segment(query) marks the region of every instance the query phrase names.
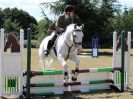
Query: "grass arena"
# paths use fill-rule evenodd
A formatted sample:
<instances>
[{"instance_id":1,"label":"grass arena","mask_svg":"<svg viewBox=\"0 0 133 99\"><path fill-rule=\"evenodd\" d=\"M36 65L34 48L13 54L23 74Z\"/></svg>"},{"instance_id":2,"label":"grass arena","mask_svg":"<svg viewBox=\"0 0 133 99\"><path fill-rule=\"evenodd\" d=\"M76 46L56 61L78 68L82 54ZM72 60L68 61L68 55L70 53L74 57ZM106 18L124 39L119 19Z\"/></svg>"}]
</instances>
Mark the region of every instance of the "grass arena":
<instances>
[{"instance_id":1,"label":"grass arena","mask_svg":"<svg viewBox=\"0 0 133 99\"><path fill-rule=\"evenodd\" d=\"M132 71L133 70L132 63L133 65L132 60L130 64L129 75L129 85L128 85L129 87L126 91L122 93L120 92L116 92L111 90L109 91L105 91L105 90L101 92L93 93L83 93L79 94L75 93L71 93L63 95L49 96L44 98L58 98L56 99L61 98L65 99L72 98L87 98L96 99L101 98L122 99L128 98L129 99L133 97L133 86L132 82L133 82L132 74L133 76ZM113 56L112 49L99 49L99 52L102 53L106 52L107 53L111 53L107 55L102 55L98 57L100 58L90 58L80 57L79 55L81 63L80 65L80 69L93 68L103 68L112 67L112 58ZM38 54L38 49L31 49L31 71L34 70L41 70L40 64L38 60L39 59ZM27 67L26 64L27 66L27 54L26 56L27 50L25 49L24 48L23 65L23 71L26 71ZM57 61L56 63L55 61L53 65L52 63L52 68L54 68L56 70L63 70L63 68L59 62ZM69 66L69 67L71 70L75 68L75 64L69 60L67 62ZM133 58L133 50L131 50L131 61ZM93 80L92 80L91 82L97 82ZM84 88L82 89L84 89L88 86L84 86ZM89 49L83 49L86 50L91 50ZM103 88L104 87L101 87L101 91ZM11 98L15 96L10 96ZM100 82L104 82L106 81L102 81ZM82 80L82 77L78 77L81 78ZM90 78L92 79L94 77ZM42 97L37 97L40 98ZM96 71L95 69L94 71ZM85 76L84 74L83 76ZM89 75L91 76L93 75ZM110 74L109 76L111 76Z\"/></svg>"}]
</instances>

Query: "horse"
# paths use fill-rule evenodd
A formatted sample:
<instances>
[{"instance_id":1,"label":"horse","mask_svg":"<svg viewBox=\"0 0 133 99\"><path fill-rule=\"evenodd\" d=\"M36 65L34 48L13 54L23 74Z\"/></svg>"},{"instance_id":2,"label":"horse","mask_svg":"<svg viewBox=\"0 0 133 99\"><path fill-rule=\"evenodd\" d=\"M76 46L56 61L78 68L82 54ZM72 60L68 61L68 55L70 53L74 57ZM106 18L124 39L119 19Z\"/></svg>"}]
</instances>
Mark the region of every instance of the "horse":
<instances>
[{"instance_id":1,"label":"horse","mask_svg":"<svg viewBox=\"0 0 133 99\"><path fill-rule=\"evenodd\" d=\"M78 49L81 51L82 47L82 39L84 35L82 31L82 30L84 26L85 25L78 26L75 24L70 24L66 29L66 31L59 36L58 37L55 43L53 48L50 51L50 56L54 59L50 60L52 61L51 64L53 61L54 60L58 60L62 63L61 64L64 68L64 81L67 82L69 78L68 75L68 66L66 62L67 59L70 59L76 63L76 67L73 73L72 80L75 81L77 80L77 76L79 72L79 69L80 61L77 55ZM45 51L45 50L47 46L48 41L50 38L50 36L46 36L48 37L44 38L39 47L39 51L40 61L42 65L41 65L44 70L45 64L45 60L47 56L42 53Z\"/></svg>"},{"instance_id":2,"label":"horse","mask_svg":"<svg viewBox=\"0 0 133 99\"><path fill-rule=\"evenodd\" d=\"M13 34L9 33L7 36L4 48L4 52L6 52L9 47L11 50L11 52L14 52L12 53L16 52L20 52L20 46L16 38Z\"/></svg>"}]
</instances>

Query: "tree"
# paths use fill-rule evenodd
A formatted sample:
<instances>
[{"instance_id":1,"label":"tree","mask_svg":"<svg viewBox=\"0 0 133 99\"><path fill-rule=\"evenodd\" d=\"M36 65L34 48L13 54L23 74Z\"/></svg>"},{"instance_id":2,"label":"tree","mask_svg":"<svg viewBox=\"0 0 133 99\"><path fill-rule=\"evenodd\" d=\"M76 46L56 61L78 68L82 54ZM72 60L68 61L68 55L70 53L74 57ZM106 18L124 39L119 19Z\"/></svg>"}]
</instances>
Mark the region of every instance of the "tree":
<instances>
[{"instance_id":1,"label":"tree","mask_svg":"<svg viewBox=\"0 0 133 99\"><path fill-rule=\"evenodd\" d=\"M13 30L13 27L16 28L17 31L17 27L20 27L24 29L24 30L28 30L26 29L30 27L30 29L31 27L34 33L32 34L37 34L36 29L37 21L34 17L29 15L29 13L26 13L28 12L21 10L16 9L18 8L7 8L2 11L3 13L2 21L3 19L3 21L7 21L5 25L3 26L7 27L11 29L12 28ZM10 24L11 21L12 24ZM15 30L14 28L13 32ZM5 22L2 24L3 25ZM25 36L26 38L26 33Z\"/></svg>"},{"instance_id":2,"label":"tree","mask_svg":"<svg viewBox=\"0 0 133 99\"><path fill-rule=\"evenodd\" d=\"M37 36L38 40L38 46L44 38L45 37L51 34L50 33L48 30L48 28L51 23L51 21L50 21L46 18L47 19L40 20L38 23L37 30L38 28L38 38Z\"/></svg>"},{"instance_id":3,"label":"tree","mask_svg":"<svg viewBox=\"0 0 133 99\"><path fill-rule=\"evenodd\" d=\"M21 27L20 28L19 23L15 22L17 21L12 22L11 19L9 19L9 18L5 20L3 26L5 30L5 32L8 32L6 33L11 32L12 32L16 34L18 34Z\"/></svg>"},{"instance_id":4,"label":"tree","mask_svg":"<svg viewBox=\"0 0 133 99\"><path fill-rule=\"evenodd\" d=\"M0 8L0 28L4 27L2 26L3 24L3 15L2 8Z\"/></svg>"}]
</instances>

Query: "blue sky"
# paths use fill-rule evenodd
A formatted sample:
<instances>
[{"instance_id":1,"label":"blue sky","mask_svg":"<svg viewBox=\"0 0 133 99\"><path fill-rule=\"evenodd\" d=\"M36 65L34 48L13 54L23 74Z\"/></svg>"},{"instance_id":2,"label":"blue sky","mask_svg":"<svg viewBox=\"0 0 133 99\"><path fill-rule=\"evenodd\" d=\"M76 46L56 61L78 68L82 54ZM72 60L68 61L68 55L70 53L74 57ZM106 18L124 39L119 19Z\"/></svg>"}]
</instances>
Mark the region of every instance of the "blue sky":
<instances>
[{"instance_id":1,"label":"blue sky","mask_svg":"<svg viewBox=\"0 0 133 99\"><path fill-rule=\"evenodd\" d=\"M18 9L22 9L26 11L31 15L35 17L38 21L43 18L41 12L40 3L44 2L48 2L49 1L49 2L56 1L58 0L1 0L0 1L0 7L3 9L8 7L12 8L17 7ZM133 7L133 0L118 0L118 3L119 1L122 6L123 4L123 9L125 5L129 8ZM51 19L55 16L52 15L48 13L51 11L47 10L47 13Z\"/></svg>"}]
</instances>

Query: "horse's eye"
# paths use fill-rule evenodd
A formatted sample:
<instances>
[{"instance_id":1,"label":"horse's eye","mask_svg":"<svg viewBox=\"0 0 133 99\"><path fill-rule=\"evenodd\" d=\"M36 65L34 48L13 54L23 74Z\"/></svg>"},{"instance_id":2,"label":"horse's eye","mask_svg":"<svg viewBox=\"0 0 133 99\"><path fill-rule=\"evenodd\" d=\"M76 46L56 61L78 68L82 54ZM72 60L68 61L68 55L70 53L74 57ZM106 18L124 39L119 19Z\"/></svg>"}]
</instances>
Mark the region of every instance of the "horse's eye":
<instances>
[{"instance_id":1,"label":"horse's eye","mask_svg":"<svg viewBox=\"0 0 133 99\"><path fill-rule=\"evenodd\" d=\"M73 36L76 38L76 35Z\"/></svg>"}]
</instances>

